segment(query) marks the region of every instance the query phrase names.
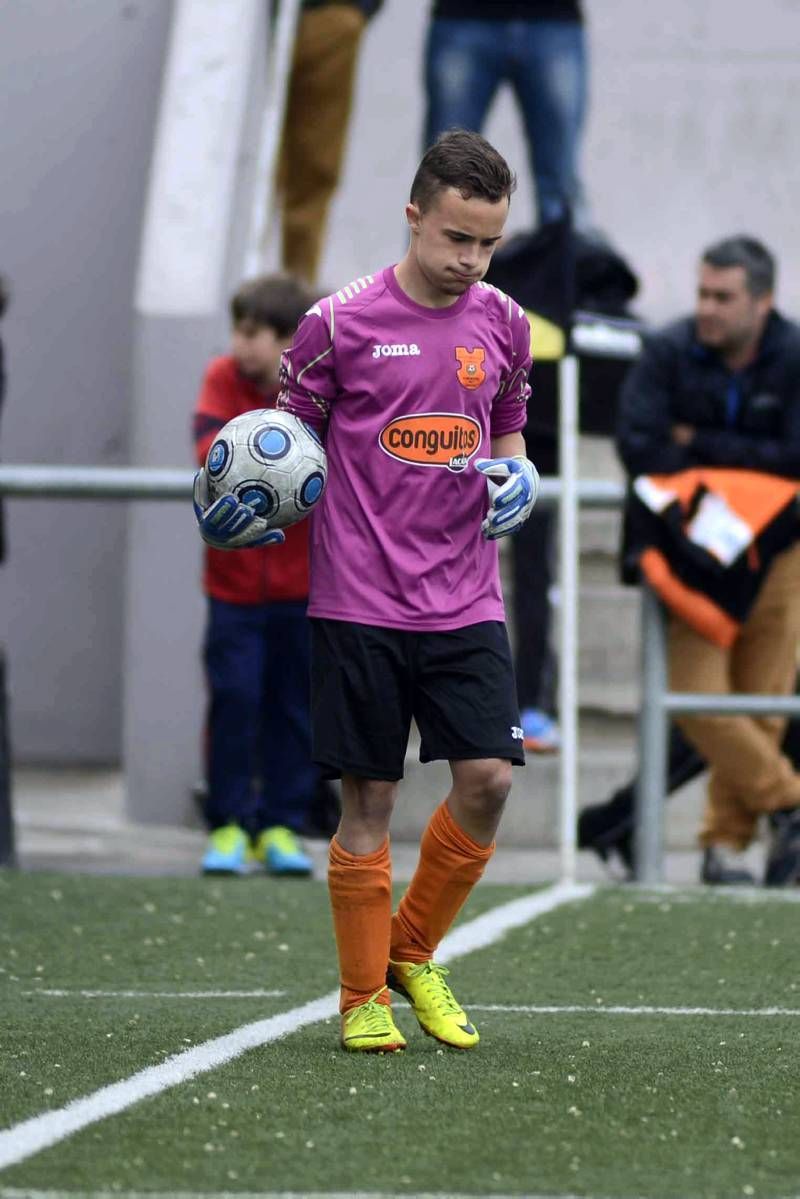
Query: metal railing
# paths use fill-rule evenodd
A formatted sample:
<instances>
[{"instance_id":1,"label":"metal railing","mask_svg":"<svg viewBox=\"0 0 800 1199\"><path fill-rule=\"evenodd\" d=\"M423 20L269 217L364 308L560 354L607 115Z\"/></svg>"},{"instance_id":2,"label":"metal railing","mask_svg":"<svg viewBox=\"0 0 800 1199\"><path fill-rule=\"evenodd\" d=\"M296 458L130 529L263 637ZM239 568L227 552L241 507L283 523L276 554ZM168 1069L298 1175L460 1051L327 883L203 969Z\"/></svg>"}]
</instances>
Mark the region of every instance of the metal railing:
<instances>
[{"instance_id":1,"label":"metal railing","mask_svg":"<svg viewBox=\"0 0 800 1199\"><path fill-rule=\"evenodd\" d=\"M636 878L650 884L663 880L663 810L667 772L668 719L673 714L746 714L800 716L800 696L726 695L674 693L668 690L664 619L660 603L648 587L642 587L641 666L642 695L638 726L639 781L637 788ZM0 470L0 495L17 498L143 501L188 500L191 496L193 469L165 468L26 465L1 465ZM572 669L562 671L560 705L562 732L567 731L562 750L561 838L563 876L574 877L577 741L576 727L577 691L567 680L573 678L577 643L577 621L564 621L565 600L571 587L573 605L577 594L577 542L564 552L562 528L562 625L562 666L566 656L572 659ZM607 480L573 480L575 506L597 509L619 509L624 501L625 485ZM8 788L0 787L0 866L13 859L13 835ZM540 503L563 506L565 492L570 489L560 477L545 477L541 481ZM564 572L565 560L575 563L571 572Z\"/></svg>"}]
</instances>

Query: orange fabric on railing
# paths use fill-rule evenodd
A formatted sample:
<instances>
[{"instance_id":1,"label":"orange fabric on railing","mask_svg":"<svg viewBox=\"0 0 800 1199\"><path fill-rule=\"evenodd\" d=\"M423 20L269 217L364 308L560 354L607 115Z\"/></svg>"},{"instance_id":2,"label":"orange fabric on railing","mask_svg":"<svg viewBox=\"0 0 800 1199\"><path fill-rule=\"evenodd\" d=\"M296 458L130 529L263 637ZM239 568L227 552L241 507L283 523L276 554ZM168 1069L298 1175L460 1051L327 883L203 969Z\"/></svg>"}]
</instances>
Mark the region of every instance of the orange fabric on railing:
<instances>
[{"instance_id":1,"label":"orange fabric on railing","mask_svg":"<svg viewBox=\"0 0 800 1199\"><path fill-rule=\"evenodd\" d=\"M661 552L653 548L648 548L641 554L640 567L646 579L668 608L705 638L724 649L728 649L733 645L741 625L704 594L685 585L672 571L667 560Z\"/></svg>"}]
</instances>

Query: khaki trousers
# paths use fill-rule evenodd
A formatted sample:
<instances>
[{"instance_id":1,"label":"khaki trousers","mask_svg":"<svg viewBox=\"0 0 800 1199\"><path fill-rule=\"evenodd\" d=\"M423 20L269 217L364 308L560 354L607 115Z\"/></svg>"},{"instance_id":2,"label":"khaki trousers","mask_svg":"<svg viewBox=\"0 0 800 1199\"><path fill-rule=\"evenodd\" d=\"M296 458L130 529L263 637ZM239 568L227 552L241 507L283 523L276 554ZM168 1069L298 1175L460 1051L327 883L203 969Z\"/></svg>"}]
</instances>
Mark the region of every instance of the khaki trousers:
<instances>
[{"instance_id":1,"label":"khaki trousers","mask_svg":"<svg viewBox=\"0 0 800 1199\"><path fill-rule=\"evenodd\" d=\"M797 645L800 638L800 543L775 558L751 613L732 648L726 651L708 641L679 619L671 616L668 627L669 685L673 691L707 693L743 693L789 695L794 690ZM687 738L708 762L710 771L706 805L700 839L702 846L722 844L741 850L753 840L759 815L800 804L800 777L787 757L779 749L787 720L777 717L723 716L684 716L676 720Z\"/></svg>"},{"instance_id":2,"label":"khaki trousers","mask_svg":"<svg viewBox=\"0 0 800 1199\"><path fill-rule=\"evenodd\" d=\"M365 24L364 14L349 4L332 4L302 12L299 22L288 94L283 136L277 169L276 186L282 213L282 268L311 285L316 281L330 203L339 180L351 108L359 44Z\"/></svg>"}]
</instances>

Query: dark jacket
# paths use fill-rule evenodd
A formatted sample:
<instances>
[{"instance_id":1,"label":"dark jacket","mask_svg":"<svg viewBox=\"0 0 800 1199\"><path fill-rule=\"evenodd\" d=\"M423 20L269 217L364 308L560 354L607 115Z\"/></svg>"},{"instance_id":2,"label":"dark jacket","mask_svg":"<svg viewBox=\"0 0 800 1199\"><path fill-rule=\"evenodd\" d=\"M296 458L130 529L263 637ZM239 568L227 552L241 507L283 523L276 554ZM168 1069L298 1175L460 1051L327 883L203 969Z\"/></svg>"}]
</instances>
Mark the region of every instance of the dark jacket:
<instances>
[{"instance_id":1,"label":"dark jacket","mask_svg":"<svg viewBox=\"0 0 800 1199\"><path fill-rule=\"evenodd\" d=\"M742 467L795 478L800 477L800 328L774 311L768 320L756 361L740 373L729 372L716 355L696 342L693 319L686 318L647 338L643 353L628 374L622 390L617 430L617 449L629 475L671 473L696 466ZM680 447L671 440L670 429L675 424L687 424L698 430L691 446Z\"/></svg>"},{"instance_id":2,"label":"dark jacket","mask_svg":"<svg viewBox=\"0 0 800 1199\"><path fill-rule=\"evenodd\" d=\"M548 20L582 22L581 0L434 0L431 16L435 19L455 19L504 21L515 20Z\"/></svg>"},{"instance_id":3,"label":"dark jacket","mask_svg":"<svg viewBox=\"0 0 800 1199\"><path fill-rule=\"evenodd\" d=\"M800 328L774 311L769 317L756 361L742 372L731 373L714 353L696 342L693 318L685 318L648 337L642 354L631 369L623 385L617 428L617 449L629 476L671 474L695 467L738 467L791 478L800 478ZM629 505L623 537L623 580L636 582L636 563L641 547ZM679 446L671 440L671 426L686 423L697 430L691 446Z\"/></svg>"},{"instance_id":4,"label":"dark jacket","mask_svg":"<svg viewBox=\"0 0 800 1199\"><path fill-rule=\"evenodd\" d=\"M383 3L383 0L303 0L303 9L309 9L322 7L334 3L344 3L361 10L368 19L372 17L379 10Z\"/></svg>"}]
</instances>

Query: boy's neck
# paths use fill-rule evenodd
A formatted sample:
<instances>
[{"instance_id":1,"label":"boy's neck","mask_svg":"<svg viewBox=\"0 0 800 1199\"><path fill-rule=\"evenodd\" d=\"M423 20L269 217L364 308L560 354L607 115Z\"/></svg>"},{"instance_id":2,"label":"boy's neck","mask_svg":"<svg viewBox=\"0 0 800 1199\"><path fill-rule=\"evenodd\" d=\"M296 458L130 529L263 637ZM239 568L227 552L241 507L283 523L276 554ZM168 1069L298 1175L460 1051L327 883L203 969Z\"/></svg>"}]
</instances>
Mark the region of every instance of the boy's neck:
<instances>
[{"instance_id":1,"label":"boy's neck","mask_svg":"<svg viewBox=\"0 0 800 1199\"><path fill-rule=\"evenodd\" d=\"M410 299L423 306L438 309L450 307L461 299L461 296L444 293L429 281L420 269L415 255L410 249L393 270L397 284Z\"/></svg>"}]
</instances>

